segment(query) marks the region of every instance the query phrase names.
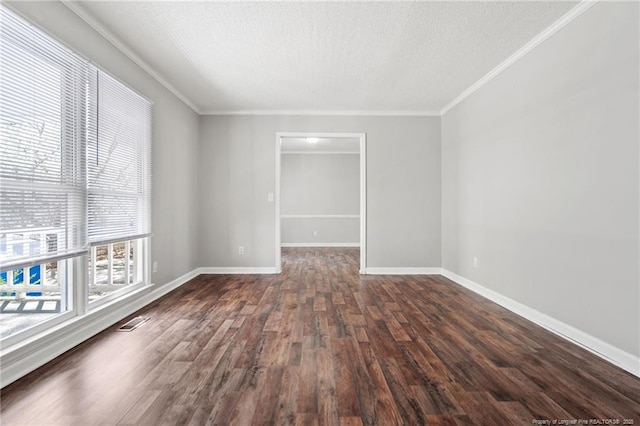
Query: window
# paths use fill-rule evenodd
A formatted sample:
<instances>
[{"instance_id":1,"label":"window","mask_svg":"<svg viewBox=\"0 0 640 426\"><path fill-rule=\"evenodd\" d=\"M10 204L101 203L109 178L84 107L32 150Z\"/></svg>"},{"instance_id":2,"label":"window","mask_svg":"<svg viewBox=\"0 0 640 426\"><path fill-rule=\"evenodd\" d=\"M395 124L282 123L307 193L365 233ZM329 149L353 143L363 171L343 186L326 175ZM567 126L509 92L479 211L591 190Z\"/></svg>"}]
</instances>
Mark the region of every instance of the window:
<instances>
[{"instance_id":1,"label":"window","mask_svg":"<svg viewBox=\"0 0 640 426\"><path fill-rule=\"evenodd\" d=\"M121 242L92 246L89 261L89 290L88 297L91 306L98 305L98 301L109 300L106 296L118 295L143 283L144 279L144 264L142 254L144 250L144 238Z\"/></svg>"},{"instance_id":2,"label":"window","mask_svg":"<svg viewBox=\"0 0 640 426\"><path fill-rule=\"evenodd\" d=\"M91 302L115 292L121 292L143 282L143 247L150 228L150 157L151 135L151 104L107 74L92 68L90 82L90 100L88 156L88 238L92 247L90 261L89 297Z\"/></svg>"},{"instance_id":3,"label":"window","mask_svg":"<svg viewBox=\"0 0 640 426\"><path fill-rule=\"evenodd\" d=\"M0 29L0 186L0 339L72 309L71 263L86 250L86 233L85 220L86 198L85 145L82 133L77 124L85 119L80 95L87 82L86 63L75 55L2 7L2 20Z\"/></svg>"},{"instance_id":4,"label":"window","mask_svg":"<svg viewBox=\"0 0 640 426\"><path fill-rule=\"evenodd\" d=\"M148 238L150 227L150 184L151 104L118 81L11 12L6 6L0 5L0 242L0 340L27 329L41 331L39 324L83 314L90 301L109 294L120 295L126 287L131 288L147 283ZM88 293L86 300L77 300L74 295Z\"/></svg>"}]
</instances>

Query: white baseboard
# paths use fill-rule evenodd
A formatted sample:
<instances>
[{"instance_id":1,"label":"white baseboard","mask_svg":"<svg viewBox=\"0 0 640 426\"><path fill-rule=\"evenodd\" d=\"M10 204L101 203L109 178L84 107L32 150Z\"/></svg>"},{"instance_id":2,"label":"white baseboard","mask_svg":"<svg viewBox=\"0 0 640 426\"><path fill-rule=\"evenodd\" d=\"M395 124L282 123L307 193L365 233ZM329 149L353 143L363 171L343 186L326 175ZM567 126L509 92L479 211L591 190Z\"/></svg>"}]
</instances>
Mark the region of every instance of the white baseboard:
<instances>
[{"instance_id":1,"label":"white baseboard","mask_svg":"<svg viewBox=\"0 0 640 426\"><path fill-rule=\"evenodd\" d=\"M414 267L410 268L396 267L367 267L364 274L375 275L442 275L442 268L434 267Z\"/></svg>"},{"instance_id":2,"label":"white baseboard","mask_svg":"<svg viewBox=\"0 0 640 426\"><path fill-rule=\"evenodd\" d=\"M274 274L278 273L275 267L201 267L197 269L198 274Z\"/></svg>"},{"instance_id":3,"label":"white baseboard","mask_svg":"<svg viewBox=\"0 0 640 426\"><path fill-rule=\"evenodd\" d=\"M166 294L182 285L198 275L196 269L162 286L153 285L144 287L102 306L82 316L75 317L70 320L53 327L38 335L5 349L0 352L0 388L4 387L90 338Z\"/></svg>"},{"instance_id":4,"label":"white baseboard","mask_svg":"<svg viewBox=\"0 0 640 426\"><path fill-rule=\"evenodd\" d=\"M360 247L360 243L354 242L356 243L322 243L313 242L309 243L281 243L281 247Z\"/></svg>"},{"instance_id":5,"label":"white baseboard","mask_svg":"<svg viewBox=\"0 0 640 426\"><path fill-rule=\"evenodd\" d=\"M517 314L530 321L573 343L578 345L611 363L635 375L640 377L640 358L618 348L576 328L539 311L507 297L445 269L442 269L442 275L447 278Z\"/></svg>"}]
</instances>

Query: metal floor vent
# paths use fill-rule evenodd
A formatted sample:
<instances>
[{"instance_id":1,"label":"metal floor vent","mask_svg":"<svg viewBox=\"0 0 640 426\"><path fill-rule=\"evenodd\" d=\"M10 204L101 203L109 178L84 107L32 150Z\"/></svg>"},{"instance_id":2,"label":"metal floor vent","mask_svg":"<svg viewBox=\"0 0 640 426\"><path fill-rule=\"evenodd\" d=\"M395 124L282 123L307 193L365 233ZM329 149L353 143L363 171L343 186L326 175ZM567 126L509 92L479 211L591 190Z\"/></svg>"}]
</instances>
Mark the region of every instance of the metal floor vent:
<instances>
[{"instance_id":1,"label":"metal floor vent","mask_svg":"<svg viewBox=\"0 0 640 426\"><path fill-rule=\"evenodd\" d=\"M124 331L128 332L133 330L139 327L149 320L149 318L141 317L136 317L123 325L116 330L117 331Z\"/></svg>"}]
</instances>

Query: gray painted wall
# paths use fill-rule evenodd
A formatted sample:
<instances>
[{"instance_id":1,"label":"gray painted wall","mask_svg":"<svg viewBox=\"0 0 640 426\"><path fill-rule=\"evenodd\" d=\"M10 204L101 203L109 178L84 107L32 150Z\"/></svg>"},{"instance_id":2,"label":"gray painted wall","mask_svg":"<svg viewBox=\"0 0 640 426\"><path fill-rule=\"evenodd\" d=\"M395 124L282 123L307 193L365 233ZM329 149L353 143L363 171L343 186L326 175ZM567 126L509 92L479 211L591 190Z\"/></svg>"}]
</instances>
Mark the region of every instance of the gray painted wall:
<instances>
[{"instance_id":1,"label":"gray painted wall","mask_svg":"<svg viewBox=\"0 0 640 426\"><path fill-rule=\"evenodd\" d=\"M342 154L281 154L281 215L359 215L360 203L360 155ZM327 244L334 243L359 243L360 222L358 218L281 218L282 244L317 243Z\"/></svg>"},{"instance_id":2,"label":"gray painted wall","mask_svg":"<svg viewBox=\"0 0 640 426\"><path fill-rule=\"evenodd\" d=\"M275 204L267 201L267 194L275 191L276 132L367 132L367 201L368 267L440 267L440 117L268 116L206 116L200 120L200 184L201 216L199 222L201 237L199 265L206 267L275 267ZM238 255L238 246L245 246L245 255Z\"/></svg>"},{"instance_id":3,"label":"gray painted wall","mask_svg":"<svg viewBox=\"0 0 640 426\"><path fill-rule=\"evenodd\" d=\"M62 4L58 2L10 2L11 8L39 25L43 29L131 87L153 102L153 132L152 165L153 184L152 193L152 259L158 261L159 269L152 277L154 283L162 285L196 268L197 231L196 226L197 191L195 174L199 134L198 115Z\"/></svg>"},{"instance_id":4,"label":"gray painted wall","mask_svg":"<svg viewBox=\"0 0 640 426\"><path fill-rule=\"evenodd\" d=\"M283 246L352 246L354 247L359 246L360 234L360 223L359 218L281 218L281 242ZM316 231L317 235L313 236Z\"/></svg>"},{"instance_id":5,"label":"gray painted wall","mask_svg":"<svg viewBox=\"0 0 640 426\"><path fill-rule=\"evenodd\" d=\"M572 326L636 356L640 356L639 231L639 58L638 3L610 3L600 2L442 117L442 245L443 267ZM478 257L478 268L473 268L473 256Z\"/></svg>"}]
</instances>

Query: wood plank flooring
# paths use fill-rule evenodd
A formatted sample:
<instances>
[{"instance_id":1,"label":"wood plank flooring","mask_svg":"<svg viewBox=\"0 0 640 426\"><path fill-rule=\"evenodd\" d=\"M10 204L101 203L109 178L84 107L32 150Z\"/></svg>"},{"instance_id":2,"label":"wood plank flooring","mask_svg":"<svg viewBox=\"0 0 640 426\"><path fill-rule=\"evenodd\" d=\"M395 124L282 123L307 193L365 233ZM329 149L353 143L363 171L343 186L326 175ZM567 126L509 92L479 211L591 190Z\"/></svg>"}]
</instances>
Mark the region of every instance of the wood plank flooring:
<instances>
[{"instance_id":1,"label":"wood plank flooring","mask_svg":"<svg viewBox=\"0 0 640 426\"><path fill-rule=\"evenodd\" d=\"M135 314L152 317L148 323L131 333L114 333L119 323L1 391L0 424L44 424L261 425L455 425L489 425L534 424L536 420L587 421L612 419L622 425L625 418L640 425L640 379L639 379L440 276L358 276L358 249L284 249L282 275L200 276Z\"/></svg>"}]
</instances>

